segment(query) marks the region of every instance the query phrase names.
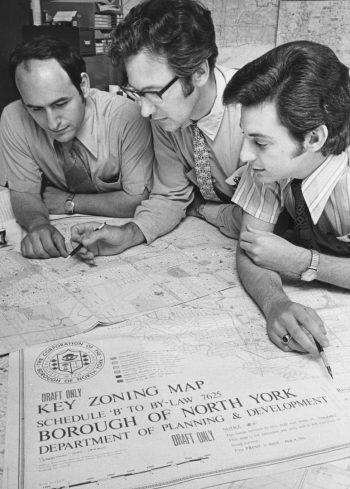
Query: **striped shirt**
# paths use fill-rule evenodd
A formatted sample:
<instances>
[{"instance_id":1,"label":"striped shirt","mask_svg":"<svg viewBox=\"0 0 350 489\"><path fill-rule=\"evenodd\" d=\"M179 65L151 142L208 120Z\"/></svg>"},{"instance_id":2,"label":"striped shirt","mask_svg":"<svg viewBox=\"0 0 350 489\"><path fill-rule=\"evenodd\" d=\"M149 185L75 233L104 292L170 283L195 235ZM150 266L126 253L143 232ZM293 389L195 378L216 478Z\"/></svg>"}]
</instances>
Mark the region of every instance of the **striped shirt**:
<instances>
[{"instance_id":1,"label":"striped shirt","mask_svg":"<svg viewBox=\"0 0 350 489\"><path fill-rule=\"evenodd\" d=\"M331 235L344 242L350 242L350 237L345 236L350 233L350 168L349 155L345 152L338 155L331 155L310 175L302 181L302 191L312 219L318 231L323 235ZM295 206L291 188L291 179L281 181L263 185L254 175L250 163L241 169L242 174L239 185L231 201L242 207L245 212L263 221L275 224L284 206L293 218ZM235 174L226 181L231 184Z\"/></svg>"}]
</instances>

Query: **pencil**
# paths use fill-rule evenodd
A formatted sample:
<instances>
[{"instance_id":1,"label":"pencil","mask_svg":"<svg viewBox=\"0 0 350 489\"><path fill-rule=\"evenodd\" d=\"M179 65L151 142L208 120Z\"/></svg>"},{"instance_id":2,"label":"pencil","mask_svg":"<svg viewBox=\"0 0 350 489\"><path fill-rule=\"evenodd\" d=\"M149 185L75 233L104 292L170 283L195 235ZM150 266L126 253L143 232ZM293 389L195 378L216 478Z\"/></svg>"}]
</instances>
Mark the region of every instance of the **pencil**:
<instances>
[{"instance_id":1,"label":"pencil","mask_svg":"<svg viewBox=\"0 0 350 489\"><path fill-rule=\"evenodd\" d=\"M318 350L320 354L322 360L331 378L333 378L333 376L331 368L325 353L323 348L319 342L314 338L315 343Z\"/></svg>"},{"instance_id":2,"label":"pencil","mask_svg":"<svg viewBox=\"0 0 350 489\"><path fill-rule=\"evenodd\" d=\"M68 259L75 255L83 246L83 244L81 243L75 247L66 258L67 259ZM102 229L106 224L106 222L103 223L95 229L93 230L94 232Z\"/></svg>"}]
</instances>

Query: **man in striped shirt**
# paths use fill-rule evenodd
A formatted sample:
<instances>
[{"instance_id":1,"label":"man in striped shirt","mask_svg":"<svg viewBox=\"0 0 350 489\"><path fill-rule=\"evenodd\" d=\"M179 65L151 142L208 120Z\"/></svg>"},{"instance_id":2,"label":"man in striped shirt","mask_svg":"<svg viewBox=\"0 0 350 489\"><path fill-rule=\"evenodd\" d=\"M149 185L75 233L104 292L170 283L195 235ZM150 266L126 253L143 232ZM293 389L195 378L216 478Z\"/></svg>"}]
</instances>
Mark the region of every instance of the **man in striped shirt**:
<instances>
[{"instance_id":1,"label":"man in striped shirt","mask_svg":"<svg viewBox=\"0 0 350 489\"><path fill-rule=\"evenodd\" d=\"M224 104L242 104L241 125L244 137L240 158L247 163L232 201L244 208L244 213L237 256L238 271L243 285L265 314L268 334L271 340L284 351L293 350L317 354L317 349L312 337L323 346L328 345L325 328L321 319L313 309L290 300L283 289L281 275L293 275L305 281L315 280L350 289L350 165L347 150L350 140L350 83L348 70L328 47L308 41L296 41L279 46L243 67L232 78L224 92ZM278 216L285 207L295 224L295 239L294 243L273 233Z\"/></svg>"}]
</instances>

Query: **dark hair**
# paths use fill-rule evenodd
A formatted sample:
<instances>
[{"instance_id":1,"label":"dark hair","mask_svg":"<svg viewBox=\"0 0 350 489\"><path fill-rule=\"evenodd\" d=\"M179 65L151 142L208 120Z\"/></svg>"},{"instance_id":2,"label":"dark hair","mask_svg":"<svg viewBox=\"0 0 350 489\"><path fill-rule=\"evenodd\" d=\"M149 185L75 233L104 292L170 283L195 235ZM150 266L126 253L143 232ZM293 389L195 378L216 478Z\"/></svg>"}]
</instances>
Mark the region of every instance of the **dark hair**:
<instances>
[{"instance_id":1,"label":"dark hair","mask_svg":"<svg viewBox=\"0 0 350 489\"><path fill-rule=\"evenodd\" d=\"M208 60L209 70L213 70L218 53L218 49L215 40L215 31L210 11L196 0L145 0L131 9L123 21L117 26L112 35L112 44L109 52L113 63L123 68L126 59L143 51L165 58L169 66L177 76L184 79L185 86L193 86L190 82L191 76L205 60Z\"/></svg>"},{"instance_id":2,"label":"dark hair","mask_svg":"<svg viewBox=\"0 0 350 489\"><path fill-rule=\"evenodd\" d=\"M72 82L82 96L81 86L81 73L86 71L86 67L85 62L82 57L78 54L68 42L45 36L40 36L32 39L20 45L11 53L9 61L10 67L10 75L14 83L16 70L19 65L23 63L26 69L28 69L28 62L33 59L43 60L56 59L61 66L68 75Z\"/></svg>"},{"instance_id":3,"label":"dark hair","mask_svg":"<svg viewBox=\"0 0 350 489\"><path fill-rule=\"evenodd\" d=\"M350 143L350 84L348 68L340 62L336 55L329 47L311 41L295 41L278 46L255 60L247 64L234 75L226 87L223 96L224 104L237 103L247 106L259 104L267 100L275 102L278 116L282 124L298 142L303 142L309 132L324 124L328 130L328 137L322 148L322 155L338 154L345 150Z\"/></svg>"}]
</instances>

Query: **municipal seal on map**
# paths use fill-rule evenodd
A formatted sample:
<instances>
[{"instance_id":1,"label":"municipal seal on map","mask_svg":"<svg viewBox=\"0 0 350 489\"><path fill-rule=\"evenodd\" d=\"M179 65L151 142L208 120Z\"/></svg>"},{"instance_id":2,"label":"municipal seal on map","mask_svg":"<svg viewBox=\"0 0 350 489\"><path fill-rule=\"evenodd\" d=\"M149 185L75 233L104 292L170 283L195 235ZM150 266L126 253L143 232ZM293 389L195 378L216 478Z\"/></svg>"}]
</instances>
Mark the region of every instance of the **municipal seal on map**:
<instances>
[{"instance_id":1,"label":"municipal seal on map","mask_svg":"<svg viewBox=\"0 0 350 489\"><path fill-rule=\"evenodd\" d=\"M103 368L105 361L104 353L97 347L90 343L79 341L64 341L59 343L51 345L41 352L35 361L34 365L35 371L39 377L49 382L70 384L86 380L97 374Z\"/></svg>"}]
</instances>

